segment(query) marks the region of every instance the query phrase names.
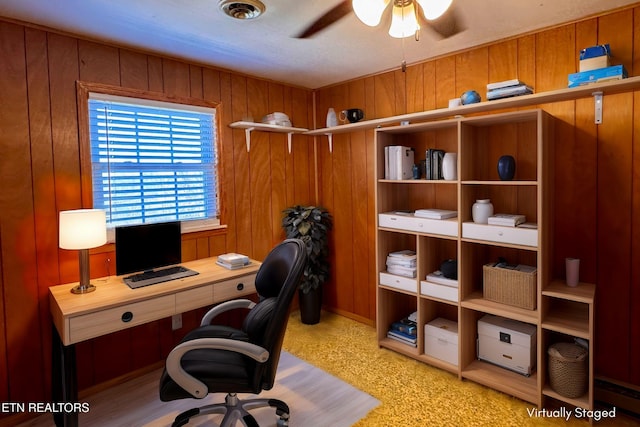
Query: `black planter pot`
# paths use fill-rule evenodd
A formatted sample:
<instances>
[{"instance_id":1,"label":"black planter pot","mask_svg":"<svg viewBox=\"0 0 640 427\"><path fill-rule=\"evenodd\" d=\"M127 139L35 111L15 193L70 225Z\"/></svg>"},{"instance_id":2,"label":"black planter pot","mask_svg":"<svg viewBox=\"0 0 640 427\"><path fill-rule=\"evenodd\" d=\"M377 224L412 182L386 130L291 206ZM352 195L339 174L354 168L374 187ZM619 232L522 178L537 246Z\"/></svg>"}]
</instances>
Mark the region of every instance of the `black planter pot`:
<instances>
[{"instance_id":1,"label":"black planter pot","mask_svg":"<svg viewBox=\"0 0 640 427\"><path fill-rule=\"evenodd\" d=\"M299 290L299 300L301 319L302 323L305 324L311 325L319 323L320 319L322 303L322 286L314 290L310 290L307 294Z\"/></svg>"}]
</instances>

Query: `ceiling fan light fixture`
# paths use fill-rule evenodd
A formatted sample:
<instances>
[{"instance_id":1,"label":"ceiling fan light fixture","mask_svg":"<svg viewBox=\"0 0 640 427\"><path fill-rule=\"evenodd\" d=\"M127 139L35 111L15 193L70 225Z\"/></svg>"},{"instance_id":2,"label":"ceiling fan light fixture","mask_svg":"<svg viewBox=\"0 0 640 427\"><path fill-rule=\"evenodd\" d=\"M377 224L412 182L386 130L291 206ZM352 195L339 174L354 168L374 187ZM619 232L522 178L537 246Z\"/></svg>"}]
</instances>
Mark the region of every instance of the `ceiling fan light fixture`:
<instances>
[{"instance_id":1,"label":"ceiling fan light fixture","mask_svg":"<svg viewBox=\"0 0 640 427\"><path fill-rule=\"evenodd\" d=\"M420 28L417 19L415 8L412 0L394 0L394 4L392 14L392 21L389 30L389 36L396 38L403 38L413 36Z\"/></svg>"},{"instance_id":2,"label":"ceiling fan light fixture","mask_svg":"<svg viewBox=\"0 0 640 427\"><path fill-rule=\"evenodd\" d=\"M373 27L377 26L380 22L384 11L387 7L391 0L352 0L353 9L357 17L365 24Z\"/></svg>"},{"instance_id":3,"label":"ceiling fan light fixture","mask_svg":"<svg viewBox=\"0 0 640 427\"><path fill-rule=\"evenodd\" d=\"M434 20L438 18L444 14L451 5L453 0L416 0L421 7L425 17L428 20Z\"/></svg>"},{"instance_id":4,"label":"ceiling fan light fixture","mask_svg":"<svg viewBox=\"0 0 640 427\"><path fill-rule=\"evenodd\" d=\"M262 2L258 0L221 0L219 3L219 8L227 15L235 19L242 20L249 20L254 19L263 14L266 8Z\"/></svg>"}]
</instances>

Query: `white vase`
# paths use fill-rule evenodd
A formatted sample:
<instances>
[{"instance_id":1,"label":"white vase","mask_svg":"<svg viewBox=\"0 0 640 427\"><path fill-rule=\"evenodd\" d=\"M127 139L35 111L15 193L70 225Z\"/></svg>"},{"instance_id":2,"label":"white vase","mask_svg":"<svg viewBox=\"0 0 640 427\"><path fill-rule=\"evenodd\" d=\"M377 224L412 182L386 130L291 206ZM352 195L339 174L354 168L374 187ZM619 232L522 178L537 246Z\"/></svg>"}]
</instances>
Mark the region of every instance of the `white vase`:
<instances>
[{"instance_id":1,"label":"white vase","mask_svg":"<svg viewBox=\"0 0 640 427\"><path fill-rule=\"evenodd\" d=\"M326 126L329 127L334 127L338 125L337 117L334 109L333 108L329 108L328 110L326 122Z\"/></svg>"},{"instance_id":2,"label":"white vase","mask_svg":"<svg viewBox=\"0 0 640 427\"><path fill-rule=\"evenodd\" d=\"M488 218L493 215L493 206L489 199L479 199L473 204L472 209L472 214L473 222L477 223L486 224L488 223Z\"/></svg>"},{"instance_id":3,"label":"white vase","mask_svg":"<svg viewBox=\"0 0 640 427\"><path fill-rule=\"evenodd\" d=\"M457 154L452 152L446 152L443 158L442 167L443 178L446 180L457 180Z\"/></svg>"}]
</instances>

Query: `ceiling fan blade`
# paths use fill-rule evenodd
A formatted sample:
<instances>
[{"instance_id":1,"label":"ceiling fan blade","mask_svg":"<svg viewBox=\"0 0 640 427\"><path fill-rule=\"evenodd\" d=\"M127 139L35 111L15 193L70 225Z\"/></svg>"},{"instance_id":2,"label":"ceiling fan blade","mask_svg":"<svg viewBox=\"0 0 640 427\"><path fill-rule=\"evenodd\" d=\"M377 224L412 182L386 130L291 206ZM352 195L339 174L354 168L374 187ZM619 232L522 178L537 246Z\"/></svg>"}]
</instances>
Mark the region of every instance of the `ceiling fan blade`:
<instances>
[{"instance_id":1,"label":"ceiling fan blade","mask_svg":"<svg viewBox=\"0 0 640 427\"><path fill-rule=\"evenodd\" d=\"M451 5L450 9L441 17L433 21L426 20L426 27L433 31L442 39L451 37L454 35L464 31L467 27L460 13L456 8L455 5Z\"/></svg>"},{"instance_id":2,"label":"ceiling fan blade","mask_svg":"<svg viewBox=\"0 0 640 427\"><path fill-rule=\"evenodd\" d=\"M308 38L323 30L348 14L352 12L351 1L349 0L345 0L340 3L325 13L298 35L295 38Z\"/></svg>"}]
</instances>

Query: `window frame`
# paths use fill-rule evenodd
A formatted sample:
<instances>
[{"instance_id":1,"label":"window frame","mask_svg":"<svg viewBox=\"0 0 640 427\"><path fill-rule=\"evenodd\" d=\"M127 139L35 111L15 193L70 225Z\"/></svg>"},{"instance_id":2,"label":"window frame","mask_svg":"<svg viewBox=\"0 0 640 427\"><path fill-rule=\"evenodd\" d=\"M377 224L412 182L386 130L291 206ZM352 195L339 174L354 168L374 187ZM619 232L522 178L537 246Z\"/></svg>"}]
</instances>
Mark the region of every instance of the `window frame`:
<instances>
[{"instance_id":1,"label":"window frame","mask_svg":"<svg viewBox=\"0 0 640 427\"><path fill-rule=\"evenodd\" d=\"M222 150L220 125L222 113L219 102L209 101L201 99L188 97L169 96L163 93L147 91L97 83L77 81L78 128L80 147L80 164L81 194L82 208L93 208L93 194L89 113L88 108L90 93L97 93L103 95L125 97L153 101L164 102L189 106L210 108L216 111L214 120L215 124L215 139L214 143L217 154L217 161L216 165L217 183L216 193L218 198L218 217L214 219L181 221L181 227L182 233L213 230L225 227L223 223L224 206L222 202L222 193L221 185L223 181ZM114 228L108 228L108 241L114 241Z\"/></svg>"}]
</instances>

